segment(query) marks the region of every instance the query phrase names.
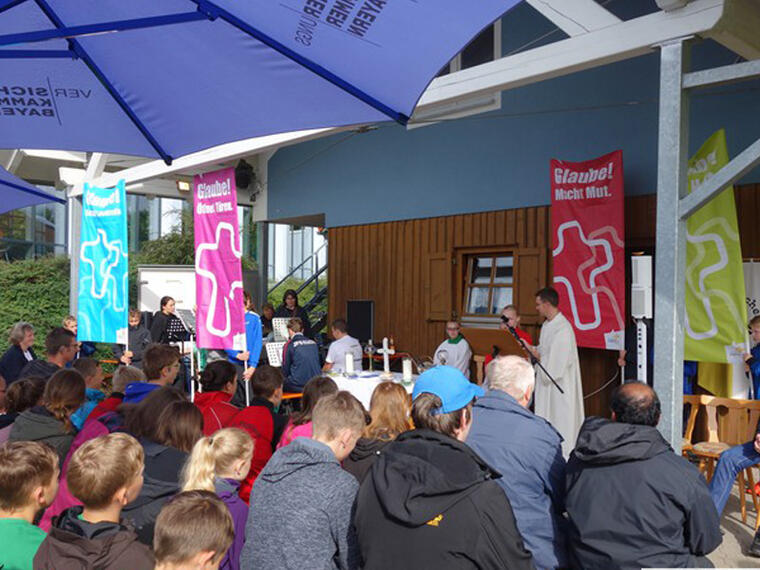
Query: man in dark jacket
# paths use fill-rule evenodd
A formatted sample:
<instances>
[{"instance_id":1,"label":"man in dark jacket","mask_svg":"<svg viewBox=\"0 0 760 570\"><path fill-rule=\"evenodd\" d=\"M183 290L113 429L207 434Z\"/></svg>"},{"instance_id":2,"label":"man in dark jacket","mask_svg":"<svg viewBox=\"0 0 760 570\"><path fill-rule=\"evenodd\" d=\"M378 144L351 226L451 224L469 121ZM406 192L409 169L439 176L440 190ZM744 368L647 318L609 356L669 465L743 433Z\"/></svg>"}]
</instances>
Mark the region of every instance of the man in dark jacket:
<instances>
[{"instance_id":1,"label":"man in dark jacket","mask_svg":"<svg viewBox=\"0 0 760 570\"><path fill-rule=\"evenodd\" d=\"M704 480L697 470L684 459L676 455L656 428L660 415L660 404L656 393L646 384L634 382L618 387L612 398L612 421L596 417L589 418L583 425L567 466L566 507L570 522L569 543L570 565L577 568L712 567L705 557L721 543L719 518Z\"/></svg>"},{"instance_id":2,"label":"man in dark jacket","mask_svg":"<svg viewBox=\"0 0 760 570\"><path fill-rule=\"evenodd\" d=\"M150 331L142 324L142 312L132 309L129 313L128 323L129 327L128 332L128 345L114 344L112 349L115 357L123 364L142 368L143 355L148 346L153 342Z\"/></svg>"},{"instance_id":3,"label":"man in dark jacket","mask_svg":"<svg viewBox=\"0 0 760 570\"><path fill-rule=\"evenodd\" d=\"M74 334L62 327L58 327L51 330L46 337L45 341L46 355L46 360L31 360L21 371L18 378L23 378L33 376L43 377L47 380L56 372L74 360L79 349L79 345Z\"/></svg>"},{"instance_id":4,"label":"man in dark jacket","mask_svg":"<svg viewBox=\"0 0 760 570\"><path fill-rule=\"evenodd\" d=\"M285 378L284 390L291 392L302 392L304 386L311 378L321 375L321 371L318 347L314 341L304 336L303 332L303 321L299 318L291 318L287 325L290 339L284 350L282 372Z\"/></svg>"},{"instance_id":5,"label":"man in dark jacket","mask_svg":"<svg viewBox=\"0 0 760 570\"><path fill-rule=\"evenodd\" d=\"M459 370L448 366L438 366L423 373L416 382L413 395L412 418L417 429L402 434L380 454L361 486L357 499L355 522L365 569L470 568L533 568L531 554L525 548L507 497L494 480L502 477L464 443L471 425L472 400L484 393L480 387L469 382Z\"/></svg>"},{"instance_id":6,"label":"man in dark jacket","mask_svg":"<svg viewBox=\"0 0 760 570\"><path fill-rule=\"evenodd\" d=\"M513 509L517 524L527 549L531 551L538 568L566 567L565 523L564 519L565 461L562 456L561 437L548 421L531 413L528 409L535 383L535 372L528 361L518 356L504 356L494 360L488 369L489 391L477 401L473 409L473 424L466 443L490 465L509 476L500 478L497 482L505 492Z\"/></svg>"}]
</instances>

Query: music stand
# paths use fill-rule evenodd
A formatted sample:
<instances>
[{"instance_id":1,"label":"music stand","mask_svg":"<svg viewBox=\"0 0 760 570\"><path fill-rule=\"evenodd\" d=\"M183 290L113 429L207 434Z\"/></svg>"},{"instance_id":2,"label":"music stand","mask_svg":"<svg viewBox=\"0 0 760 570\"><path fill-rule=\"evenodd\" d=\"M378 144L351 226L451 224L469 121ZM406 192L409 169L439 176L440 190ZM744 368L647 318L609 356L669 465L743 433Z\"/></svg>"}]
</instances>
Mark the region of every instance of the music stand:
<instances>
[{"instance_id":1,"label":"music stand","mask_svg":"<svg viewBox=\"0 0 760 570\"><path fill-rule=\"evenodd\" d=\"M286 341L289 337L288 331L287 324L290 319L286 318L272 318L272 329L275 337L275 341L279 342Z\"/></svg>"},{"instance_id":2,"label":"music stand","mask_svg":"<svg viewBox=\"0 0 760 570\"><path fill-rule=\"evenodd\" d=\"M285 342L269 342L265 344L269 365L276 367L282 367L282 359L283 349L285 345Z\"/></svg>"}]
</instances>

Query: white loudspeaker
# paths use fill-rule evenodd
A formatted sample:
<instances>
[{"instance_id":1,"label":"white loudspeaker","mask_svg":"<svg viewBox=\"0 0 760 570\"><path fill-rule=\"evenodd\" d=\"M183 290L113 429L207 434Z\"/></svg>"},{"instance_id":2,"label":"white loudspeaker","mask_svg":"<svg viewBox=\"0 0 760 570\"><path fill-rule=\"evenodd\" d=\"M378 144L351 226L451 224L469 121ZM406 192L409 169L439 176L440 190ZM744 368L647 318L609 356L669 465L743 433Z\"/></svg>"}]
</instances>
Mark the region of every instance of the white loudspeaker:
<instances>
[{"instance_id":1,"label":"white loudspeaker","mask_svg":"<svg viewBox=\"0 0 760 570\"><path fill-rule=\"evenodd\" d=\"M653 315L652 286L652 256L634 256L631 259L632 267L631 308L631 313L633 317L638 319L645 318L651 319Z\"/></svg>"}]
</instances>

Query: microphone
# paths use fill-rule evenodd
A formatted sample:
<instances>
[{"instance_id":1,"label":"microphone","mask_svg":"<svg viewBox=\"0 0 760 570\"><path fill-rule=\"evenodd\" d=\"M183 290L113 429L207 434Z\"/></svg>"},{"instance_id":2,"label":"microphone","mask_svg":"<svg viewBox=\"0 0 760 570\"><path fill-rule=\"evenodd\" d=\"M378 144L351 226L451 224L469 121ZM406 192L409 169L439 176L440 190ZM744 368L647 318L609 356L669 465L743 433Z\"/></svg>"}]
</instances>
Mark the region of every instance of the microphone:
<instances>
[{"instance_id":1,"label":"microphone","mask_svg":"<svg viewBox=\"0 0 760 570\"><path fill-rule=\"evenodd\" d=\"M554 379L548 372L541 363L528 348L524 341L518 334L515 328L509 325L504 317L502 315L502 320L504 321L507 328L515 338L529 357L531 364L537 365L560 392L564 394L564 390L560 387Z\"/></svg>"}]
</instances>

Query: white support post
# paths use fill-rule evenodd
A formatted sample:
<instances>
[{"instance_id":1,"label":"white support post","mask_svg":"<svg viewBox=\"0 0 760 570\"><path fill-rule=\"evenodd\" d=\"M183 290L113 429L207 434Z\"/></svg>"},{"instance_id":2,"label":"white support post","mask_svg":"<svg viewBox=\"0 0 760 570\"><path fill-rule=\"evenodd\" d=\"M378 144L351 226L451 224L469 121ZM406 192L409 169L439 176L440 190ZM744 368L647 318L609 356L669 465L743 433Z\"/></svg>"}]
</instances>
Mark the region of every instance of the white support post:
<instances>
[{"instance_id":1,"label":"white support post","mask_svg":"<svg viewBox=\"0 0 760 570\"><path fill-rule=\"evenodd\" d=\"M77 315L78 301L79 256L80 250L81 236L82 192L77 193L73 187L68 189L67 196L68 226L69 230L68 237L70 265L70 314ZM85 181L92 181L102 175L108 160L108 154L102 153L93 153L86 167Z\"/></svg>"},{"instance_id":2,"label":"white support post","mask_svg":"<svg viewBox=\"0 0 760 570\"><path fill-rule=\"evenodd\" d=\"M79 255L81 236L82 198L67 194L68 234L68 251L70 262L70 279L69 310L72 315L77 315L78 303Z\"/></svg>"},{"instance_id":3,"label":"white support post","mask_svg":"<svg viewBox=\"0 0 760 570\"><path fill-rule=\"evenodd\" d=\"M16 149L11 151L11 154L4 167L9 173L14 174L17 169L20 165L24 157L24 150Z\"/></svg>"},{"instance_id":4,"label":"white support post","mask_svg":"<svg viewBox=\"0 0 760 570\"><path fill-rule=\"evenodd\" d=\"M688 130L689 119L688 92L681 88L683 73L689 69L689 39L680 39L660 46L661 57L659 122L655 284L654 386L662 403L662 413L659 428L676 453L680 454L682 440L683 372L684 339L683 332L685 252L686 248L686 221L679 216L679 201L687 192Z\"/></svg>"}]
</instances>

